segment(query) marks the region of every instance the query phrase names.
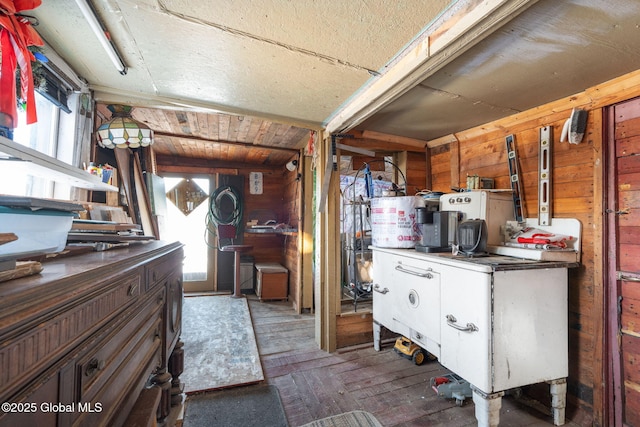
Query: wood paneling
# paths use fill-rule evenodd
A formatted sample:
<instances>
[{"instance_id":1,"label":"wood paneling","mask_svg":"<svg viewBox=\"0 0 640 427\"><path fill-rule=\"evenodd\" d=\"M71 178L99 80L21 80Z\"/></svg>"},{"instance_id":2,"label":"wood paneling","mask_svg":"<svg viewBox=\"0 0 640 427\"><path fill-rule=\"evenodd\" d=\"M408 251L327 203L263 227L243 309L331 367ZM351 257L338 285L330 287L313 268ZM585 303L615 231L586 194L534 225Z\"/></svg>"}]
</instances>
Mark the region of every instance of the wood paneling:
<instances>
[{"instance_id":1,"label":"wood paneling","mask_svg":"<svg viewBox=\"0 0 640 427\"><path fill-rule=\"evenodd\" d=\"M361 313L355 312L340 315L337 318L337 348L342 348L355 345L367 343L371 342L372 338L372 326L373 320L372 313L369 311Z\"/></svg>"},{"instance_id":2,"label":"wood paneling","mask_svg":"<svg viewBox=\"0 0 640 427\"><path fill-rule=\"evenodd\" d=\"M407 195L413 194L426 188L427 178L426 174L427 172L426 157L424 153L407 152L406 163L406 172L405 172L407 183Z\"/></svg>"},{"instance_id":3,"label":"wood paneling","mask_svg":"<svg viewBox=\"0 0 640 427\"><path fill-rule=\"evenodd\" d=\"M282 166L305 145L308 139L309 129L302 128L248 116L241 116L219 113L211 113L137 107L132 110L132 118L146 124L154 130L154 151L160 156L207 160L220 162L250 164L258 166ZM96 128L112 117L104 104L97 104Z\"/></svg>"},{"instance_id":4,"label":"wood paneling","mask_svg":"<svg viewBox=\"0 0 640 427\"><path fill-rule=\"evenodd\" d=\"M602 354L601 315L599 307L602 289L596 292L594 261L595 251L599 251L599 242L593 241L594 214L595 200L602 195L595 194L594 183L596 179L594 166L599 160L597 149L601 144L601 110L592 110L589 114L587 131L581 144L575 145L560 141L562 126L571 113L572 106L568 101L564 106L557 104L540 107L512 118L456 134L459 143L450 144L449 150L440 146L430 149L433 190L447 192L457 183L464 184L468 174L495 179L495 188L510 188L509 172L506 149L505 136L513 134L515 138L525 207L529 217L537 217L539 131L542 126L551 126L553 130L552 156L553 174L552 198L554 217L578 218L583 226L583 237L582 267L570 270L569 309L570 328L569 357L570 363L569 390L582 390L579 396L570 396L569 401L576 407L591 413L593 402L593 390L602 379L601 365L595 363L594 354Z\"/></svg>"}]
</instances>

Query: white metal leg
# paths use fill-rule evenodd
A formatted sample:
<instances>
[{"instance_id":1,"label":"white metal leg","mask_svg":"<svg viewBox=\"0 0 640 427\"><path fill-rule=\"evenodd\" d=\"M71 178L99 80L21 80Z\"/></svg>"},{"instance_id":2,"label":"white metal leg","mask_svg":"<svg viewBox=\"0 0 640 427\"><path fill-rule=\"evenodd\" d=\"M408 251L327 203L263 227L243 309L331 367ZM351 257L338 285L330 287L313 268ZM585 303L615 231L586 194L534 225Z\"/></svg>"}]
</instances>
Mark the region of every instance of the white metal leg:
<instances>
[{"instance_id":1,"label":"white metal leg","mask_svg":"<svg viewBox=\"0 0 640 427\"><path fill-rule=\"evenodd\" d=\"M552 408L554 423L555 425L560 426L565 424L566 393L567 387L566 378L549 381L552 400L551 404Z\"/></svg>"},{"instance_id":2,"label":"white metal leg","mask_svg":"<svg viewBox=\"0 0 640 427\"><path fill-rule=\"evenodd\" d=\"M376 351L380 351L381 347L381 325L378 323L374 321L373 324L373 330L374 348Z\"/></svg>"},{"instance_id":3,"label":"white metal leg","mask_svg":"<svg viewBox=\"0 0 640 427\"><path fill-rule=\"evenodd\" d=\"M473 399L475 406L475 413L478 424L478 427L497 427L499 424L501 404L504 392L500 392L491 394L486 394L472 386L473 395Z\"/></svg>"}]
</instances>

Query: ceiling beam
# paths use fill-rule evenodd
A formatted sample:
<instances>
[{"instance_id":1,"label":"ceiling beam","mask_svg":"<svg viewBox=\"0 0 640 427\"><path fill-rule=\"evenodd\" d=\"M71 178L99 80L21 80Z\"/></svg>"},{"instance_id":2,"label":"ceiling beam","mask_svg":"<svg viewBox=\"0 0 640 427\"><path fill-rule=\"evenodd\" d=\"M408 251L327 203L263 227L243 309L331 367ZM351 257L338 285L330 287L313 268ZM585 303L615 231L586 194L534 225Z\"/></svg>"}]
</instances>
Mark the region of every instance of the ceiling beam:
<instances>
[{"instance_id":1,"label":"ceiling beam","mask_svg":"<svg viewBox=\"0 0 640 427\"><path fill-rule=\"evenodd\" d=\"M422 33L398 58L386 71L378 77L371 79L365 87L326 122L326 130L330 133L344 133L360 124L387 105L417 85L497 30L539 0L460 0L452 3L451 7L435 24L428 27Z\"/></svg>"},{"instance_id":2,"label":"ceiling beam","mask_svg":"<svg viewBox=\"0 0 640 427\"><path fill-rule=\"evenodd\" d=\"M247 148L258 148L275 151L284 151L292 153L299 153L300 149L264 145L260 144L245 143L236 141L232 141L213 139L199 137L197 136L181 134L175 134L164 132L154 132L154 137L159 137L183 139L188 140L202 142L206 142L229 145L240 146Z\"/></svg>"},{"instance_id":3,"label":"ceiling beam","mask_svg":"<svg viewBox=\"0 0 640 427\"><path fill-rule=\"evenodd\" d=\"M155 154L158 171L172 171L198 170L202 171L205 170L210 171L247 169L274 170L284 170L284 166L280 165L251 164L244 162L234 162L197 158L192 158L177 156L162 154Z\"/></svg>"},{"instance_id":4,"label":"ceiling beam","mask_svg":"<svg viewBox=\"0 0 640 427\"><path fill-rule=\"evenodd\" d=\"M427 141L413 138L394 135L373 131L366 130L364 131L355 131L349 132L357 139L371 139L385 142L395 144L406 145L422 149L424 149L427 144Z\"/></svg>"},{"instance_id":5,"label":"ceiling beam","mask_svg":"<svg viewBox=\"0 0 640 427\"><path fill-rule=\"evenodd\" d=\"M403 151L423 153L424 149L412 145L398 144L390 144L389 142L377 139L359 138L352 139L345 139L341 140L341 144L348 146L374 151L378 154L387 153L393 153Z\"/></svg>"},{"instance_id":6,"label":"ceiling beam","mask_svg":"<svg viewBox=\"0 0 640 427\"><path fill-rule=\"evenodd\" d=\"M439 147L437 146L445 145L456 142L458 142L458 141L457 137L453 134L449 134L429 141L427 143L427 147L430 148Z\"/></svg>"},{"instance_id":7,"label":"ceiling beam","mask_svg":"<svg viewBox=\"0 0 640 427\"><path fill-rule=\"evenodd\" d=\"M190 111L208 113L219 113L240 116L249 116L277 123L319 131L323 128L321 123L304 120L240 108L231 107L231 106L207 102L191 99L183 99L157 95L146 95L142 93L133 93L129 91L95 84L92 84L88 87L93 91L96 102L107 104L119 104L132 105L138 107L185 111Z\"/></svg>"}]
</instances>

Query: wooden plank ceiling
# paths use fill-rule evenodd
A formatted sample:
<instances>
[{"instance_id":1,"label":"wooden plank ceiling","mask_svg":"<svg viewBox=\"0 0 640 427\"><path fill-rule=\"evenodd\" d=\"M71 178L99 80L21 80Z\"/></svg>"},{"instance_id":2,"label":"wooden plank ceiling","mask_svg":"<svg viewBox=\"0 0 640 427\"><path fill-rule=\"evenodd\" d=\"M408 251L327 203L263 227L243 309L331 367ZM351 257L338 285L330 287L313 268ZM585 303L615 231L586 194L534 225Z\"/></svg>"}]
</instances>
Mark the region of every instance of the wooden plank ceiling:
<instances>
[{"instance_id":1,"label":"wooden plank ceiling","mask_svg":"<svg viewBox=\"0 0 640 427\"><path fill-rule=\"evenodd\" d=\"M241 116L226 114L138 107L132 110L132 117L154 129L154 151L160 163L176 165L205 164L232 167L238 167L242 165L259 165L267 167L279 167L296 157L309 141L311 130L249 116ZM98 124L110 118L111 114L103 103L97 105Z\"/></svg>"}]
</instances>

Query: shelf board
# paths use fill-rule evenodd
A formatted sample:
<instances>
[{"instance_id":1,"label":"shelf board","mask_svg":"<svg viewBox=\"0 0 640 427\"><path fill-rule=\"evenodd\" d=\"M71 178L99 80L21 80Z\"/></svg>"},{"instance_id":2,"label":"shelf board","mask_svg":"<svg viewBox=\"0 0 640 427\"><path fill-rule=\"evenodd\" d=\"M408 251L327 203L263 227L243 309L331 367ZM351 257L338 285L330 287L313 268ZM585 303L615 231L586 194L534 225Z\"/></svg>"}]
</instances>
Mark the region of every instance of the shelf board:
<instances>
[{"instance_id":1,"label":"shelf board","mask_svg":"<svg viewBox=\"0 0 640 427\"><path fill-rule=\"evenodd\" d=\"M105 191L118 191L118 187L103 183L99 177L91 174L81 169L65 163L59 160L0 136L0 153L6 153L9 157L0 157L0 161L3 169L14 171L18 174L27 174L53 180L57 182L65 183L76 187L90 190Z\"/></svg>"}]
</instances>

